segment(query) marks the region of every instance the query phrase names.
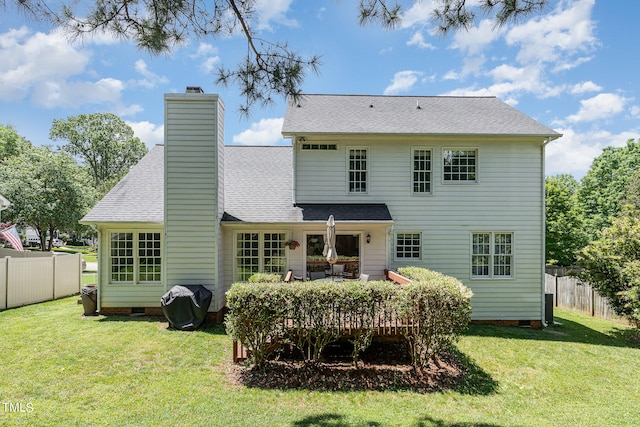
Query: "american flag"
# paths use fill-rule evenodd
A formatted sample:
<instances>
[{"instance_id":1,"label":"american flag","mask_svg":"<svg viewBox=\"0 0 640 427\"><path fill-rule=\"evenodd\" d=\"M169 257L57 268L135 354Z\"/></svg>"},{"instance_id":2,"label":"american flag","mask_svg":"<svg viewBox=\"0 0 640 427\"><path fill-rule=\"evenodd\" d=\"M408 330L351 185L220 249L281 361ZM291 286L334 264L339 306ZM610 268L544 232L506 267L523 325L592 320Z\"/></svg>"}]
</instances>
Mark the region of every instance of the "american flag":
<instances>
[{"instance_id":1,"label":"american flag","mask_svg":"<svg viewBox=\"0 0 640 427\"><path fill-rule=\"evenodd\" d=\"M24 249L19 235L14 224L10 227L0 231L0 236L9 242L13 248L19 251L24 251Z\"/></svg>"}]
</instances>

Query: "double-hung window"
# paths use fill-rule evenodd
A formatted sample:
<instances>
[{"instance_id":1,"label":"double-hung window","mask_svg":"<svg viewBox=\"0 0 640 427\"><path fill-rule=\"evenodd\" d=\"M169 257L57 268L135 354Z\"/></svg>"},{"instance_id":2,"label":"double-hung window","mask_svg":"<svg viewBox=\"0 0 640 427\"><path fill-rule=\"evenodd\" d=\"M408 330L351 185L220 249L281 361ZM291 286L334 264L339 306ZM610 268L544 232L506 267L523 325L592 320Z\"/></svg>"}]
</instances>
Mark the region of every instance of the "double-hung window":
<instances>
[{"instance_id":1,"label":"double-hung window","mask_svg":"<svg viewBox=\"0 0 640 427\"><path fill-rule=\"evenodd\" d=\"M514 271L513 238L513 233L482 232L484 233L473 233L472 238L472 250L471 269L473 278L512 278Z\"/></svg>"},{"instance_id":2,"label":"double-hung window","mask_svg":"<svg viewBox=\"0 0 640 427\"><path fill-rule=\"evenodd\" d=\"M350 148L348 151L348 193L367 193L368 163L368 150L365 148Z\"/></svg>"},{"instance_id":3,"label":"double-hung window","mask_svg":"<svg viewBox=\"0 0 640 427\"><path fill-rule=\"evenodd\" d=\"M251 275L262 272L269 273L283 274L286 268L285 233L269 233L247 232L240 232L236 234L236 279L240 281L247 281Z\"/></svg>"},{"instance_id":4,"label":"double-hung window","mask_svg":"<svg viewBox=\"0 0 640 427\"><path fill-rule=\"evenodd\" d=\"M396 233L396 260L417 260L421 259L421 233Z\"/></svg>"},{"instance_id":5,"label":"double-hung window","mask_svg":"<svg viewBox=\"0 0 640 427\"><path fill-rule=\"evenodd\" d=\"M473 183L477 182L477 150L459 150L445 149L443 152L443 181L446 183Z\"/></svg>"},{"instance_id":6,"label":"double-hung window","mask_svg":"<svg viewBox=\"0 0 640 427\"><path fill-rule=\"evenodd\" d=\"M432 164L431 149L415 148L412 151L412 193L417 195L426 194L431 194L432 190L431 188L432 178Z\"/></svg>"},{"instance_id":7,"label":"double-hung window","mask_svg":"<svg viewBox=\"0 0 640 427\"><path fill-rule=\"evenodd\" d=\"M110 233L110 283L125 284L156 284L161 282L162 263L161 248L162 241L161 239L162 233L150 231L122 231Z\"/></svg>"}]
</instances>

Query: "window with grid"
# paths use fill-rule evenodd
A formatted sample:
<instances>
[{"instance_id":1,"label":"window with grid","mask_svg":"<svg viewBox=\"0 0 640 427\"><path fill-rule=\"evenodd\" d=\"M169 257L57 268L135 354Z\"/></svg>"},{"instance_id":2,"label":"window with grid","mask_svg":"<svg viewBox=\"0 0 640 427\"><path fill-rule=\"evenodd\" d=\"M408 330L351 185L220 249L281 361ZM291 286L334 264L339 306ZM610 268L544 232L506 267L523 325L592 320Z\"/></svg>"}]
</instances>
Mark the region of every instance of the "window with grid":
<instances>
[{"instance_id":1,"label":"window with grid","mask_svg":"<svg viewBox=\"0 0 640 427\"><path fill-rule=\"evenodd\" d=\"M367 149L365 148L349 149L348 173L349 179L349 193L367 193Z\"/></svg>"},{"instance_id":2,"label":"window with grid","mask_svg":"<svg viewBox=\"0 0 640 427\"><path fill-rule=\"evenodd\" d=\"M412 180L413 186L413 194L431 194L431 150L425 149L413 149L413 155L412 170L413 176Z\"/></svg>"},{"instance_id":3,"label":"window with grid","mask_svg":"<svg viewBox=\"0 0 640 427\"><path fill-rule=\"evenodd\" d=\"M130 232L119 232L117 233L111 233L110 242L110 248L111 282L130 283L134 282L134 261L133 238L134 234Z\"/></svg>"},{"instance_id":4,"label":"window with grid","mask_svg":"<svg viewBox=\"0 0 640 427\"><path fill-rule=\"evenodd\" d=\"M396 233L396 259L421 259L421 233Z\"/></svg>"},{"instance_id":5,"label":"window with grid","mask_svg":"<svg viewBox=\"0 0 640 427\"><path fill-rule=\"evenodd\" d=\"M133 231L115 232L110 232L110 283L131 284L160 283L162 271L162 232L147 232L132 230Z\"/></svg>"},{"instance_id":6,"label":"window with grid","mask_svg":"<svg viewBox=\"0 0 640 427\"><path fill-rule=\"evenodd\" d=\"M443 150L443 178L445 182L476 182L477 176L477 150Z\"/></svg>"},{"instance_id":7,"label":"window with grid","mask_svg":"<svg viewBox=\"0 0 640 427\"><path fill-rule=\"evenodd\" d=\"M501 278L513 277L513 233L474 233L472 239L472 277Z\"/></svg>"},{"instance_id":8,"label":"window with grid","mask_svg":"<svg viewBox=\"0 0 640 427\"><path fill-rule=\"evenodd\" d=\"M266 273L274 273L283 274L286 266L286 254L284 245L285 239L285 233L265 233L263 236L264 271Z\"/></svg>"},{"instance_id":9,"label":"window with grid","mask_svg":"<svg viewBox=\"0 0 640 427\"><path fill-rule=\"evenodd\" d=\"M147 232L146 233L140 232L138 235L138 279L140 283L149 282L161 282L161 277L162 262L161 253L161 233Z\"/></svg>"},{"instance_id":10,"label":"window with grid","mask_svg":"<svg viewBox=\"0 0 640 427\"><path fill-rule=\"evenodd\" d=\"M237 280L246 281L252 275L259 272L260 251L259 248L259 233L238 233L236 239L237 250L236 255L236 274Z\"/></svg>"}]
</instances>

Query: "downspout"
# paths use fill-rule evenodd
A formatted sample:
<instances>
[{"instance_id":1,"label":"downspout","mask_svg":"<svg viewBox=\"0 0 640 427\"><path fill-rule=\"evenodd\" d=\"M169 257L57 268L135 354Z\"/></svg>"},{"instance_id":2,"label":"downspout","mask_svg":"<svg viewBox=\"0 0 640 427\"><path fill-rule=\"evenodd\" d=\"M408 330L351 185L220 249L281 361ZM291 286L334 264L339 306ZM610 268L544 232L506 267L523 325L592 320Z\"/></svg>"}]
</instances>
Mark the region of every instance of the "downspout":
<instances>
[{"instance_id":1,"label":"downspout","mask_svg":"<svg viewBox=\"0 0 640 427\"><path fill-rule=\"evenodd\" d=\"M292 137L292 205L295 206L296 204L296 161L297 143L297 139L294 134Z\"/></svg>"},{"instance_id":2,"label":"downspout","mask_svg":"<svg viewBox=\"0 0 640 427\"><path fill-rule=\"evenodd\" d=\"M541 322L543 327L547 327L545 316L545 299L546 265L546 189L545 182L546 178L545 163L545 147L551 142L551 138L548 136L542 145L541 156L541 166L542 174L541 179L542 207L541 211L542 237L541 258L543 262L542 262L541 299Z\"/></svg>"}]
</instances>

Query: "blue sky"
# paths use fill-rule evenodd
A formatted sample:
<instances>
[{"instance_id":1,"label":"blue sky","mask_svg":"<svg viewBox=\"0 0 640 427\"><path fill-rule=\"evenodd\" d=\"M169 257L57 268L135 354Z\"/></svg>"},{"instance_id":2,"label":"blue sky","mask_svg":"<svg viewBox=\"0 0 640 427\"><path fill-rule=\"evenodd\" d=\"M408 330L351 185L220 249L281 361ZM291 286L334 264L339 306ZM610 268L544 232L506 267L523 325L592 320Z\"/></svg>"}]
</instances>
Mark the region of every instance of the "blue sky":
<instances>
[{"instance_id":1,"label":"blue sky","mask_svg":"<svg viewBox=\"0 0 640 427\"><path fill-rule=\"evenodd\" d=\"M570 173L580 179L605 146L624 146L629 138L640 138L640 55L636 32L640 3L636 0L551 0L546 12L496 31L489 20L479 20L473 30L444 37L434 35L428 12L432 9L432 0L404 1L407 8L400 28L389 32L377 26L359 27L357 20L357 1L259 0L259 37L272 41L286 41L303 55L321 55L320 75L309 74L302 90L307 93L422 95L494 95L565 136L547 146L546 174ZM47 138L52 121L83 113L113 112L126 121L149 147L163 142L163 93L183 92L186 86L200 85L206 93L220 93L226 107L225 144L272 145L290 143L279 136L285 108L284 98L266 110L255 108L248 120L236 112L241 103L235 86L217 87L212 69L220 63L233 67L247 51L244 38L192 39L169 54L153 57L129 44L103 35L71 43L60 31L26 19L10 7L0 12L0 123L11 125L35 145L59 145Z\"/></svg>"}]
</instances>

